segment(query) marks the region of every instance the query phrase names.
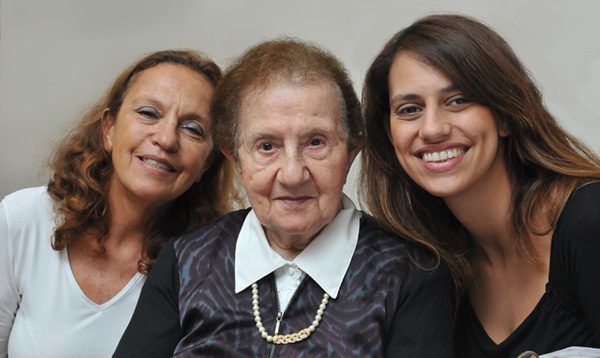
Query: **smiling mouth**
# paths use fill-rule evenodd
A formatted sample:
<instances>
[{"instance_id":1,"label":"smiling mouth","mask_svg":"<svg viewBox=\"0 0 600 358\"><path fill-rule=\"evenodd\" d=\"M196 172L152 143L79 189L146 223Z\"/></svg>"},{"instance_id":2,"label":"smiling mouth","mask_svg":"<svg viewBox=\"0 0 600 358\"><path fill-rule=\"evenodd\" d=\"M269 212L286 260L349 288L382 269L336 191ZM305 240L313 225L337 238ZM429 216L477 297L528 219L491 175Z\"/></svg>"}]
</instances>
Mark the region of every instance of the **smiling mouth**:
<instances>
[{"instance_id":1,"label":"smiling mouth","mask_svg":"<svg viewBox=\"0 0 600 358\"><path fill-rule=\"evenodd\" d=\"M462 148L453 148L445 150L433 152L425 152L421 154L421 159L427 162L441 162L461 156L466 150Z\"/></svg>"},{"instance_id":2,"label":"smiling mouth","mask_svg":"<svg viewBox=\"0 0 600 358\"><path fill-rule=\"evenodd\" d=\"M164 163L162 163L153 159L141 157L138 158L141 160L145 163L153 167L166 171L171 172L175 172L174 168Z\"/></svg>"}]
</instances>

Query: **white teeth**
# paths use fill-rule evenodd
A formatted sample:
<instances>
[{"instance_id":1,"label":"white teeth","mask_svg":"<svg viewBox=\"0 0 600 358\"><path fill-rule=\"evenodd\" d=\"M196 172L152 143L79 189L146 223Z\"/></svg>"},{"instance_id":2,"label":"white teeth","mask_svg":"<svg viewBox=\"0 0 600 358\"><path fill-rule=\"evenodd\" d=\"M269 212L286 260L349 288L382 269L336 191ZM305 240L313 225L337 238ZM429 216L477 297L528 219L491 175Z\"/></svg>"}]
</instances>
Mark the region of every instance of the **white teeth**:
<instances>
[{"instance_id":1,"label":"white teeth","mask_svg":"<svg viewBox=\"0 0 600 358\"><path fill-rule=\"evenodd\" d=\"M427 162L439 162L458 157L464 153L464 150L461 148L456 148L437 152L423 153L422 159Z\"/></svg>"},{"instance_id":2,"label":"white teeth","mask_svg":"<svg viewBox=\"0 0 600 358\"><path fill-rule=\"evenodd\" d=\"M152 159L143 158L144 162L150 165L163 170L169 171L173 170L170 167L164 164L158 162Z\"/></svg>"}]
</instances>

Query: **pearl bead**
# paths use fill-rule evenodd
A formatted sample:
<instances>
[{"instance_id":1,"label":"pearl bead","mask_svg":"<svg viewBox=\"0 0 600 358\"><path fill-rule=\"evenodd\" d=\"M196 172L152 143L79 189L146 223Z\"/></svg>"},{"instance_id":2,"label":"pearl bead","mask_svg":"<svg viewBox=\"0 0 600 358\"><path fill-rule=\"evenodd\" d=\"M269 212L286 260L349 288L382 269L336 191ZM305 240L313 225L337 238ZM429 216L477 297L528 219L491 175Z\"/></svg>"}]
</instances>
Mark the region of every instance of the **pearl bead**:
<instances>
[{"instance_id":1,"label":"pearl bead","mask_svg":"<svg viewBox=\"0 0 600 358\"><path fill-rule=\"evenodd\" d=\"M309 337L316 329L321 321L329 300L329 296L326 292L324 294L314 319L311 325L299 331L290 334L276 335L272 336L268 334L262 323L260 312L258 288L257 282L251 285L252 289L252 306L254 318L258 330L262 338L266 340L267 342L275 344L286 344L299 342Z\"/></svg>"}]
</instances>

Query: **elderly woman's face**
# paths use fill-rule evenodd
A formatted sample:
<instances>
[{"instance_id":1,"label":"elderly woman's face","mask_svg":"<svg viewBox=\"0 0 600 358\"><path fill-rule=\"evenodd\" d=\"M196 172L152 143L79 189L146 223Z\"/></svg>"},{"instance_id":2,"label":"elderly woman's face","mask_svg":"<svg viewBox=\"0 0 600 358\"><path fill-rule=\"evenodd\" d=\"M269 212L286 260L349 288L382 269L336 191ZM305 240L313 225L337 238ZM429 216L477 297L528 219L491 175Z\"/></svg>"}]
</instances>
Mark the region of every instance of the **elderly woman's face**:
<instances>
[{"instance_id":1,"label":"elderly woman's face","mask_svg":"<svg viewBox=\"0 0 600 358\"><path fill-rule=\"evenodd\" d=\"M330 82L299 85L277 82L260 91L252 92L245 96L240 109L238 126L239 130L237 154L237 163L250 202L259 220L265 228L268 237L291 238L307 244L326 225L331 222L341 209L342 190L349 168L358 150L350 151L342 125L338 91Z\"/></svg>"}]
</instances>

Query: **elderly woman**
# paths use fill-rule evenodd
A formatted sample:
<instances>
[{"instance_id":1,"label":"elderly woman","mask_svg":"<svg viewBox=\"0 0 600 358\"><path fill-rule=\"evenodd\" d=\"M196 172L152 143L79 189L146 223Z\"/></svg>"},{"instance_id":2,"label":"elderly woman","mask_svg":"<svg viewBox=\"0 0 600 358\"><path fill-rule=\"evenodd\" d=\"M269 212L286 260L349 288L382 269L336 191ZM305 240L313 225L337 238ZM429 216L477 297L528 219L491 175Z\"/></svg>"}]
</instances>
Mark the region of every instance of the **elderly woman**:
<instances>
[{"instance_id":1,"label":"elderly woman","mask_svg":"<svg viewBox=\"0 0 600 358\"><path fill-rule=\"evenodd\" d=\"M133 318L117 349L116 357L213 356L251 357L266 356L294 357L307 356L404 356L408 357L451 356L453 289L448 270L428 251L382 230L367 216L360 213L342 192L347 173L361 146L363 127L358 101L346 72L336 59L319 48L293 40L279 40L264 43L250 49L228 70L216 92L213 113L224 150L237 167L252 208L232 213L180 238L165 247L145 287Z\"/></svg>"},{"instance_id":2,"label":"elderly woman","mask_svg":"<svg viewBox=\"0 0 600 358\"><path fill-rule=\"evenodd\" d=\"M144 281L162 245L168 237L196 227L226 210L229 202L230 170L226 160L215 148L212 137L212 121L209 109L215 86L221 77L220 69L210 59L191 51L162 51L148 55L128 68L118 77L105 97L89 111L74 130L69 133L56 152L52 166L53 176L47 186L22 190L7 196L0 204L0 357L85 357L107 357L113 352L132 315Z\"/></svg>"}]
</instances>

